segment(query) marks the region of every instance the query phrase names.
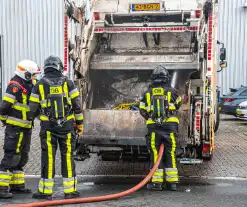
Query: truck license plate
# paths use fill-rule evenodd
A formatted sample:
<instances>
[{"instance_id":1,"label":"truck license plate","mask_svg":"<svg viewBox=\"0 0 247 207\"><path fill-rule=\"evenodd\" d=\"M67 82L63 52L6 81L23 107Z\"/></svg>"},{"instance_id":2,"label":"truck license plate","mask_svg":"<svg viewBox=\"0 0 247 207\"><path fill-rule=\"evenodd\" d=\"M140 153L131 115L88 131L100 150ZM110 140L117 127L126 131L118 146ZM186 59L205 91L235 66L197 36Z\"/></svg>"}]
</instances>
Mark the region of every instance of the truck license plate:
<instances>
[{"instance_id":1,"label":"truck license plate","mask_svg":"<svg viewBox=\"0 0 247 207\"><path fill-rule=\"evenodd\" d=\"M158 3L151 3L149 4L132 4L132 11L159 11L160 9L160 4Z\"/></svg>"}]
</instances>

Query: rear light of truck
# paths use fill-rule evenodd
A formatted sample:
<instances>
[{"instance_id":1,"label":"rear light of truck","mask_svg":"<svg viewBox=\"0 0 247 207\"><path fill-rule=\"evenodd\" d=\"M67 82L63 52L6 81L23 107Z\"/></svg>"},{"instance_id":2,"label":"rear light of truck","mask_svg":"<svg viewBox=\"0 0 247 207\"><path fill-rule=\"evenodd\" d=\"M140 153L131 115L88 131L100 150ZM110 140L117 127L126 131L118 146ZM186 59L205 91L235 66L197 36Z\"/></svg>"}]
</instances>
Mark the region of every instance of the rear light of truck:
<instances>
[{"instance_id":1,"label":"rear light of truck","mask_svg":"<svg viewBox=\"0 0 247 207\"><path fill-rule=\"evenodd\" d=\"M201 16L201 10L196 10L196 18L200 18Z\"/></svg>"},{"instance_id":2,"label":"rear light of truck","mask_svg":"<svg viewBox=\"0 0 247 207\"><path fill-rule=\"evenodd\" d=\"M203 146L202 152L205 153L210 153L210 151L211 145L208 143L204 143Z\"/></svg>"},{"instance_id":3,"label":"rear light of truck","mask_svg":"<svg viewBox=\"0 0 247 207\"><path fill-rule=\"evenodd\" d=\"M192 10L191 13L191 17L192 19L196 18L200 18L201 16L201 10Z\"/></svg>"},{"instance_id":4,"label":"rear light of truck","mask_svg":"<svg viewBox=\"0 0 247 207\"><path fill-rule=\"evenodd\" d=\"M237 99L231 98L227 98L226 97L225 102L231 102Z\"/></svg>"},{"instance_id":5,"label":"rear light of truck","mask_svg":"<svg viewBox=\"0 0 247 207\"><path fill-rule=\"evenodd\" d=\"M94 12L94 20L100 20L99 15L99 13L98 12Z\"/></svg>"}]
</instances>

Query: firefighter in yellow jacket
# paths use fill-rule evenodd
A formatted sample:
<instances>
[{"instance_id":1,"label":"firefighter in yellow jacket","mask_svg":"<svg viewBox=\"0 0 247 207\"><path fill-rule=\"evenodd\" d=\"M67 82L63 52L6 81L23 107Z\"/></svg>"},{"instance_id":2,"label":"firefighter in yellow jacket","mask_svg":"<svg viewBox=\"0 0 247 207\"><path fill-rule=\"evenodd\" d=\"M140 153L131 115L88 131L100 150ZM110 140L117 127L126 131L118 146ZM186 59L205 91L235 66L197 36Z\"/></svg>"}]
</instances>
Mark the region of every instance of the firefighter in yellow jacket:
<instances>
[{"instance_id":1,"label":"firefighter in yellow jacket","mask_svg":"<svg viewBox=\"0 0 247 207\"><path fill-rule=\"evenodd\" d=\"M157 161L158 153L161 143L164 143L165 147L165 151L160 165L150 181L147 186L148 189L157 190L163 190L164 184L166 182L166 186L168 190L177 191L177 184L179 180L177 167L176 160L176 141L178 132L178 128L179 120L177 117L177 110L179 109L181 101L181 97L178 96L175 90L170 86L169 79L169 74L167 70L162 66L158 66L153 72L151 77L152 83L148 90L144 94L139 106L141 115L146 119L146 123L148 130L148 134L146 135L147 143L151 156L151 169L156 161Z\"/></svg>"},{"instance_id":2,"label":"firefighter in yellow jacket","mask_svg":"<svg viewBox=\"0 0 247 207\"><path fill-rule=\"evenodd\" d=\"M23 167L27 164L28 160L28 155L30 150L30 146L32 127L32 122L29 116L30 111L28 105L29 96L30 96L33 85L32 81L36 74L40 73L40 70L37 64L32 61L28 60L24 60L17 64L15 75L10 81L6 90L6 92L3 98L3 101L0 107L0 119L4 125L6 125L5 133L4 146L4 155L0 165L0 198L12 198L12 192L21 193L30 193L31 189L25 188L25 186Z\"/></svg>"},{"instance_id":3,"label":"firefighter in yellow jacket","mask_svg":"<svg viewBox=\"0 0 247 207\"><path fill-rule=\"evenodd\" d=\"M82 108L79 93L73 82L63 75L63 65L60 59L55 56L49 56L44 63L44 75L38 83L34 87L30 99L30 110L34 113L41 108L40 118L41 122L41 129L40 133L42 154L41 159L41 178L39 183L39 187L37 192L33 194L33 198L40 199L52 199L53 188L54 184L55 166L55 155L59 144L59 146L61 153L61 168L63 179L64 190L65 198L74 198L79 196L76 186L77 186L77 181L75 169L75 164L72 155L75 148L75 135L74 122L76 122L76 127L79 134L83 133L83 121Z\"/></svg>"}]
</instances>

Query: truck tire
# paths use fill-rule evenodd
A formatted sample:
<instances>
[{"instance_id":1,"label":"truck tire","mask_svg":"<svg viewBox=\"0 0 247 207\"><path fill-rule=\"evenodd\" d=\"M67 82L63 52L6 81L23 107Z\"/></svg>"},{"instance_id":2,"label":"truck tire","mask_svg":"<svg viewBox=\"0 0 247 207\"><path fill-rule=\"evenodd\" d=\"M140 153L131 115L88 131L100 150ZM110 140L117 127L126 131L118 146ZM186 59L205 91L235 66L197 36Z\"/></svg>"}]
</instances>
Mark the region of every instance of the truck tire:
<instances>
[{"instance_id":1,"label":"truck tire","mask_svg":"<svg viewBox=\"0 0 247 207\"><path fill-rule=\"evenodd\" d=\"M215 117L216 115L215 119L214 132L217 132L219 128L220 120L220 114L218 106L218 104L216 104L215 114L216 113Z\"/></svg>"}]
</instances>

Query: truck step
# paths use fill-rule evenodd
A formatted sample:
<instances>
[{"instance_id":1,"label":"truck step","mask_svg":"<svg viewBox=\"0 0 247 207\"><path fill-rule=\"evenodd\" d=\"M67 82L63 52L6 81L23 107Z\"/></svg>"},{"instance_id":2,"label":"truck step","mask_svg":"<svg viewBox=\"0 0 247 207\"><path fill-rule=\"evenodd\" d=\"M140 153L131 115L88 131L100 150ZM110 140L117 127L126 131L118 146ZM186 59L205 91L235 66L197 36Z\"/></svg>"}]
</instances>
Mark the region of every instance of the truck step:
<instances>
[{"instance_id":1,"label":"truck step","mask_svg":"<svg viewBox=\"0 0 247 207\"><path fill-rule=\"evenodd\" d=\"M198 159L188 158L182 158L178 161L180 161L180 164L200 164L204 161L202 159Z\"/></svg>"}]
</instances>

